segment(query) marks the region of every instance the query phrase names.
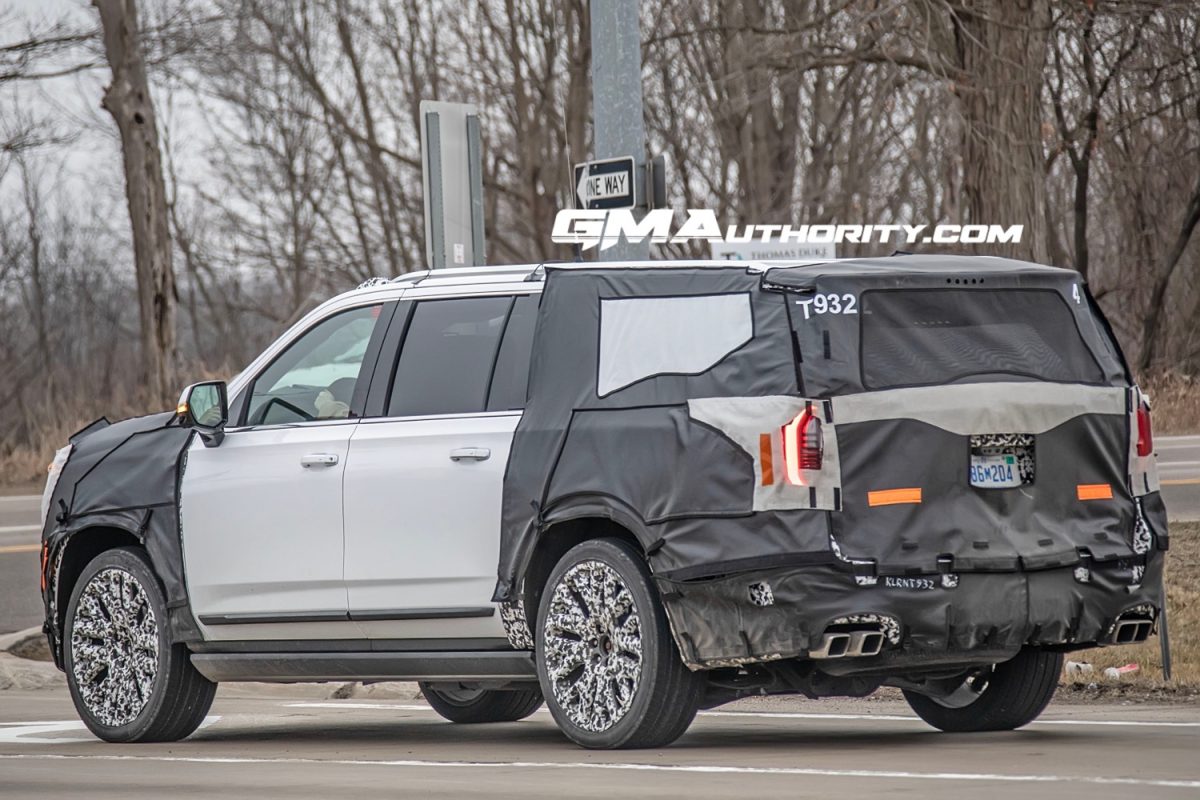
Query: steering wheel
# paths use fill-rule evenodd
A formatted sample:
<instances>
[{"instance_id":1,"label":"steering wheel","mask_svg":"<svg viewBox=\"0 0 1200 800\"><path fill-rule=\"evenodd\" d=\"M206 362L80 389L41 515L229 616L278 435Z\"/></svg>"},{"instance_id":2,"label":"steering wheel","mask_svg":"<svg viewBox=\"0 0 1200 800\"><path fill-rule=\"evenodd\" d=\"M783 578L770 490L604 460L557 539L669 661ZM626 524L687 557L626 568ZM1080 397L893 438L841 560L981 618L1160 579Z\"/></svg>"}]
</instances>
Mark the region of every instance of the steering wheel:
<instances>
[{"instance_id":1,"label":"steering wheel","mask_svg":"<svg viewBox=\"0 0 1200 800\"><path fill-rule=\"evenodd\" d=\"M272 397L268 402L263 405L258 415L258 424L263 424L272 406L277 404L287 410L302 418L303 421L311 421L315 419L314 415L290 402L280 397Z\"/></svg>"}]
</instances>

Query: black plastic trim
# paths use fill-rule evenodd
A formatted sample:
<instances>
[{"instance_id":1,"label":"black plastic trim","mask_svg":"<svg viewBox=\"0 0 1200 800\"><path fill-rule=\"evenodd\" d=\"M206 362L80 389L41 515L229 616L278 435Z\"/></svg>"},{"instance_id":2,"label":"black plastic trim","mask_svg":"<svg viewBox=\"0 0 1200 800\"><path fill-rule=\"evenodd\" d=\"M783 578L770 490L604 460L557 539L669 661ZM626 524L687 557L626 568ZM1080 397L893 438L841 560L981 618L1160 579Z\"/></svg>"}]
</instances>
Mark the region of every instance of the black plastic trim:
<instances>
[{"instance_id":1,"label":"black plastic trim","mask_svg":"<svg viewBox=\"0 0 1200 800\"><path fill-rule=\"evenodd\" d=\"M505 652L347 652L305 653L269 652L257 653L198 653L191 656L192 663L201 674L213 681L242 681L293 682L354 680L496 680L530 682L538 680L532 654L524 651Z\"/></svg>"},{"instance_id":2,"label":"black plastic trim","mask_svg":"<svg viewBox=\"0 0 1200 800\"><path fill-rule=\"evenodd\" d=\"M200 622L206 625L301 623L352 621L395 621L429 619L447 619L492 617L495 613L495 606L479 607L460 607L393 609L345 612L341 611L321 611L283 612L270 614L242 613L200 616Z\"/></svg>"},{"instance_id":3,"label":"black plastic trim","mask_svg":"<svg viewBox=\"0 0 1200 800\"><path fill-rule=\"evenodd\" d=\"M513 651L511 645L506 637L481 637L475 638L354 639L302 640L239 640L196 642L188 644L192 653L232 654L247 653L396 652L440 652Z\"/></svg>"},{"instance_id":4,"label":"black plastic trim","mask_svg":"<svg viewBox=\"0 0 1200 800\"><path fill-rule=\"evenodd\" d=\"M250 613L216 614L200 615L199 621L205 625L256 624L299 623L350 621L349 614L344 611L302 611L300 612L279 612L270 614Z\"/></svg>"},{"instance_id":5,"label":"black plastic trim","mask_svg":"<svg viewBox=\"0 0 1200 800\"><path fill-rule=\"evenodd\" d=\"M481 607L458 607L374 610L368 611L350 611L349 618L353 621L394 621L428 619L482 618L495 616L495 606L483 606Z\"/></svg>"}]
</instances>

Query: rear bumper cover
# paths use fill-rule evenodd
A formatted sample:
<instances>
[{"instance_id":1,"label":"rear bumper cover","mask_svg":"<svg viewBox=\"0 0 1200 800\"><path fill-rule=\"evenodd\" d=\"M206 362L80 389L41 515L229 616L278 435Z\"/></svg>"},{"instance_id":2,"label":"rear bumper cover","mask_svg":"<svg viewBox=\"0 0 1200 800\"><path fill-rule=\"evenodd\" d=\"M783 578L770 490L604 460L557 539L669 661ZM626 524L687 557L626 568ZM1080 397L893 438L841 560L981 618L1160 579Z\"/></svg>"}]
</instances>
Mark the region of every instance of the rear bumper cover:
<instances>
[{"instance_id":1,"label":"rear bumper cover","mask_svg":"<svg viewBox=\"0 0 1200 800\"><path fill-rule=\"evenodd\" d=\"M890 640L878 656L838 660L828 665L841 674L917 670L945 663L994 660L997 653L1014 652L1025 645L1075 650L1107 640L1119 615L1140 608L1157 620L1163 601L1163 552L1151 551L1145 558L1145 571L1135 585L1133 564L1123 561L1091 565L1084 573L1078 566L1025 572L979 573L878 579L874 585L860 585L846 565L824 565L763 570L710 580L685 582L657 579L682 658L694 670L808 656L829 624L847 621L878 621ZM764 605L764 584L771 602Z\"/></svg>"}]
</instances>

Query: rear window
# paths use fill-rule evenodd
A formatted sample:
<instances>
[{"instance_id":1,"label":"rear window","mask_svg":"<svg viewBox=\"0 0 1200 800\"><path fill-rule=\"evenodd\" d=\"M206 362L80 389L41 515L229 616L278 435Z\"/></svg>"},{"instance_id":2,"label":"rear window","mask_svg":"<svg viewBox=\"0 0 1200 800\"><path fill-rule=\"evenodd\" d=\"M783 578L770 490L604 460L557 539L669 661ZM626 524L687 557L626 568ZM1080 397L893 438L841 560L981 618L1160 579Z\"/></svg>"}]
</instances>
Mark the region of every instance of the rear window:
<instances>
[{"instance_id":1,"label":"rear window","mask_svg":"<svg viewBox=\"0 0 1200 800\"><path fill-rule=\"evenodd\" d=\"M863 386L872 389L951 383L969 379L1022 379L1078 383L1103 383L1104 373L1082 338L1071 309L1057 292L1050 290L1001 290L925 289L921 290L870 290L861 294L861 365Z\"/></svg>"}]
</instances>

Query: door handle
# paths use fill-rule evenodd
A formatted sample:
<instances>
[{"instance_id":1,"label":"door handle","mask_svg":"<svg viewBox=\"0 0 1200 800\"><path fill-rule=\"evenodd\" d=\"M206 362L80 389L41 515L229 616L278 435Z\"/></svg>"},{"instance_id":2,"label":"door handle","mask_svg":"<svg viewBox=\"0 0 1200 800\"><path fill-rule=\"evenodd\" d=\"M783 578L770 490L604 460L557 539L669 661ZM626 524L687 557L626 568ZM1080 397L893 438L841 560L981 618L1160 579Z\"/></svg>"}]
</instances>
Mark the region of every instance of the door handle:
<instances>
[{"instance_id":1,"label":"door handle","mask_svg":"<svg viewBox=\"0 0 1200 800\"><path fill-rule=\"evenodd\" d=\"M328 467L336 465L339 460L338 455L334 454L317 453L301 456L300 463L302 467L307 468L318 466Z\"/></svg>"},{"instance_id":2,"label":"door handle","mask_svg":"<svg viewBox=\"0 0 1200 800\"><path fill-rule=\"evenodd\" d=\"M450 459L455 462L468 461L484 461L490 458L491 452L489 448L475 447L453 449L450 453Z\"/></svg>"}]
</instances>

